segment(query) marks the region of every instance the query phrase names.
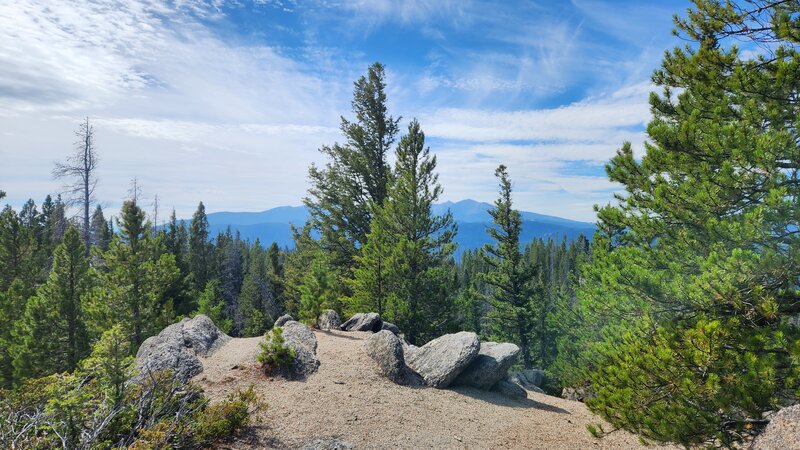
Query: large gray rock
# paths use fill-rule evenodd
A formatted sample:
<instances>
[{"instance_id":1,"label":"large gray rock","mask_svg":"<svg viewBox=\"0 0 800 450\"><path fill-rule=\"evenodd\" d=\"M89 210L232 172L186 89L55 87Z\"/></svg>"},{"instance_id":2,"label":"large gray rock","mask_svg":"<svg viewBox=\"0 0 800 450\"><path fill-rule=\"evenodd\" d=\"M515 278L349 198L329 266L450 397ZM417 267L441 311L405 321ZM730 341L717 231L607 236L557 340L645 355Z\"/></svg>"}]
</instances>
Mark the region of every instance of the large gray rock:
<instances>
[{"instance_id":1,"label":"large gray rock","mask_svg":"<svg viewBox=\"0 0 800 450\"><path fill-rule=\"evenodd\" d=\"M480 346L478 336L471 332L460 332L453 334L447 334L433 340L421 347L414 349L408 353L407 363L408 367L421 376L427 385L436 388L446 388L471 363L478 354Z\"/></svg>"},{"instance_id":2,"label":"large gray rock","mask_svg":"<svg viewBox=\"0 0 800 450\"><path fill-rule=\"evenodd\" d=\"M402 345L396 335L387 330L382 330L366 338L365 345L367 353L377 364L379 373L398 384L406 384L406 368Z\"/></svg>"},{"instance_id":3,"label":"large gray rock","mask_svg":"<svg viewBox=\"0 0 800 450\"><path fill-rule=\"evenodd\" d=\"M305 444L300 450L350 450L355 449L353 445L347 442L334 438L315 438Z\"/></svg>"},{"instance_id":4,"label":"large gray rock","mask_svg":"<svg viewBox=\"0 0 800 450\"><path fill-rule=\"evenodd\" d=\"M773 450L800 449L800 415L800 405L794 405L780 410L769 418L770 422L761 434L757 436L753 442L751 450Z\"/></svg>"},{"instance_id":5,"label":"large gray rock","mask_svg":"<svg viewBox=\"0 0 800 450\"><path fill-rule=\"evenodd\" d=\"M379 315L376 313L357 313L352 318L345 322L339 328L344 331L371 331L376 332L381 330L382 326L382 322Z\"/></svg>"},{"instance_id":6,"label":"large gray rock","mask_svg":"<svg viewBox=\"0 0 800 450\"><path fill-rule=\"evenodd\" d=\"M389 322L383 321L382 324L382 330L386 330L391 332L392 333L397 336L401 336L401 332L399 328L394 324Z\"/></svg>"},{"instance_id":7,"label":"large gray rock","mask_svg":"<svg viewBox=\"0 0 800 450\"><path fill-rule=\"evenodd\" d=\"M273 328L276 327L282 327L286 322L293 321L294 319L291 315L287 314L285 314L281 316L274 322Z\"/></svg>"},{"instance_id":8,"label":"large gray rock","mask_svg":"<svg viewBox=\"0 0 800 450\"><path fill-rule=\"evenodd\" d=\"M292 378L303 378L315 372L318 368L320 363L316 355L317 341L315 336L311 330L305 325L292 320L285 323L281 327L285 345L295 349L295 360L292 368L286 375Z\"/></svg>"},{"instance_id":9,"label":"large gray rock","mask_svg":"<svg viewBox=\"0 0 800 450\"><path fill-rule=\"evenodd\" d=\"M506 378L499 381L492 386L492 390L496 391L505 396L511 398L520 399L527 398L527 393L525 389L515 382L511 381Z\"/></svg>"},{"instance_id":10,"label":"large gray rock","mask_svg":"<svg viewBox=\"0 0 800 450\"><path fill-rule=\"evenodd\" d=\"M186 318L179 322L168 326L157 335L146 339L139 348L136 357L136 366L141 377L149 373L168 369L173 371L173 376L183 382L202 372L203 368L198 356L209 356L231 338L217 328L207 316L199 315L194 318Z\"/></svg>"},{"instance_id":11,"label":"large gray rock","mask_svg":"<svg viewBox=\"0 0 800 450\"><path fill-rule=\"evenodd\" d=\"M506 376L508 370L515 362L520 349L517 345L510 343L483 342L480 345L479 353L468 367L454 380L454 384L470 386L482 389L488 389Z\"/></svg>"},{"instance_id":12,"label":"large gray rock","mask_svg":"<svg viewBox=\"0 0 800 450\"><path fill-rule=\"evenodd\" d=\"M336 311L328 309L322 312L318 318L318 325L321 330L327 330L338 329L341 325L341 320L339 315Z\"/></svg>"},{"instance_id":13,"label":"large gray rock","mask_svg":"<svg viewBox=\"0 0 800 450\"><path fill-rule=\"evenodd\" d=\"M525 369L523 370L509 373L509 378L523 387L528 390L538 390L535 388L541 388L544 381L545 372L543 370L535 369Z\"/></svg>"}]
</instances>

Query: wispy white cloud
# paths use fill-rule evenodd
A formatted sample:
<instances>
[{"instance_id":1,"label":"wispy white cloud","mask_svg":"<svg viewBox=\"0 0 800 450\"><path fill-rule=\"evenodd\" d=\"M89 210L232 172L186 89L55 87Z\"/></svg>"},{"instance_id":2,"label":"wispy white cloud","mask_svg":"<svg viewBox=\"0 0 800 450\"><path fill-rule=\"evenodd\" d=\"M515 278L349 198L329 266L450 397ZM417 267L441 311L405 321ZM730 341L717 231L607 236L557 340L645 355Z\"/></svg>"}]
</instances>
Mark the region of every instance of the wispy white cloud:
<instances>
[{"instance_id":1,"label":"wispy white cloud","mask_svg":"<svg viewBox=\"0 0 800 450\"><path fill-rule=\"evenodd\" d=\"M646 38L652 24L607 31L631 48L618 48L597 38L603 23L617 28L647 8L624 8L616 13L584 0L556 5L540 2L345 0L338 1L246 0L21 0L0 3L0 151L6 164L0 165L0 183L13 202L20 203L28 196L39 198L59 188L49 177L51 164L68 153L79 117L90 116L97 127L102 196L114 204L126 195L129 179L136 175L147 190L186 217L201 199L212 209L252 210L299 202L307 188L305 175L309 162L321 162L317 147L341 139L337 128L340 114L347 114L353 81L373 59L396 58L388 64L390 106L394 115L418 116L438 155L441 178L448 199L474 198L491 201L495 194L494 168L501 162L509 165L517 187L519 207L579 219L592 219L591 203L603 203L614 188L602 174L602 165L626 139L641 147L643 125L649 117L646 79L662 49ZM294 45L278 44L257 26L241 31L228 15L234 8L239 16L255 10L267 22L277 13L293 15L296 20L272 26L294 36ZM402 50L372 39L388 29L415 36Z\"/></svg>"}]
</instances>

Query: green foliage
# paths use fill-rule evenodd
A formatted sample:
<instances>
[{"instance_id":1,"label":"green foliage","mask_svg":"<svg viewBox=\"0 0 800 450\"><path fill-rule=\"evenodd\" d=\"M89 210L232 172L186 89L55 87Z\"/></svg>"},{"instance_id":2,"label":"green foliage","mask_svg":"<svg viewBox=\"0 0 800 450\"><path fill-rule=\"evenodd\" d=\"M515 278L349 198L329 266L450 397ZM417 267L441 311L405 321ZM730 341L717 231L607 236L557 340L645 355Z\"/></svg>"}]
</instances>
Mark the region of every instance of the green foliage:
<instances>
[{"instance_id":1,"label":"green foliage","mask_svg":"<svg viewBox=\"0 0 800 450\"><path fill-rule=\"evenodd\" d=\"M286 345L281 327L274 327L270 332L265 335L265 339L259 343L261 351L257 358L266 373L270 374L276 371L281 371L289 368L294 362L296 355L294 348Z\"/></svg>"},{"instance_id":2,"label":"green foliage","mask_svg":"<svg viewBox=\"0 0 800 450\"><path fill-rule=\"evenodd\" d=\"M310 212L312 227L321 233L320 245L330 255L332 267L336 269L340 278L348 278L359 248L366 244L373 215L373 207L382 205L387 196L390 168L385 158L397 135L399 119L395 119L387 114L384 67L376 62L368 70L367 76L363 76L356 81L352 103L354 123L342 118L340 128L347 142L323 147L319 151L329 159L324 168L312 165L308 171L311 184L308 197L303 200Z\"/></svg>"},{"instance_id":3,"label":"green foliage","mask_svg":"<svg viewBox=\"0 0 800 450\"><path fill-rule=\"evenodd\" d=\"M188 240L189 252L189 266L191 277L191 285L193 292L197 295L204 290L207 282L211 279L215 269L214 265L213 248L209 240L208 221L203 203L200 202L197 209L193 215L189 229L189 236Z\"/></svg>"},{"instance_id":4,"label":"green foliage","mask_svg":"<svg viewBox=\"0 0 800 450\"><path fill-rule=\"evenodd\" d=\"M317 321L323 309L332 309L339 310L342 308L337 303L337 297L333 290L332 276L332 272L325 253L320 251L312 262L309 273L300 287L301 294L299 312L299 318L308 324L313 326L317 326Z\"/></svg>"},{"instance_id":5,"label":"green foliage","mask_svg":"<svg viewBox=\"0 0 800 450\"><path fill-rule=\"evenodd\" d=\"M595 238L593 264L584 269L578 297L583 324L580 341L585 344L577 360L598 396L588 403L615 426L629 429L655 441L673 441L686 445L734 446L763 425L763 413L797 401L798 383L797 365L800 331L789 322L799 312L800 236L797 232L798 202L798 105L793 96L800 86L797 46L800 7L795 2L759 1L740 4L698 0L686 19L677 19L678 33L694 43L665 54L662 66L652 77L663 93L650 95L653 118L647 128L649 139L644 156L638 160L627 142L607 166L610 179L623 185L627 194L618 196L616 204L598 209L600 231ZM754 52L745 59L738 45Z\"/></svg>"},{"instance_id":6,"label":"green foliage","mask_svg":"<svg viewBox=\"0 0 800 450\"><path fill-rule=\"evenodd\" d=\"M534 283L536 275L535 267L522 255L519 239L522 223L519 211L513 209L511 196L512 190L510 181L505 165L500 165L495 173L500 183L500 196L495 202L494 208L489 211L495 226L486 230L496 243L484 246L484 257L489 269L483 276L485 283L491 287L488 300L492 307L488 315L489 328L492 335L500 339L514 342L519 345L522 355L522 361L525 368L532 368L533 364L531 349L536 318L543 313L534 295L537 289Z\"/></svg>"},{"instance_id":7,"label":"green foliage","mask_svg":"<svg viewBox=\"0 0 800 450\"><path fill-rule=\"evenodd\" d=\"M351 283L353 290L350 309L356 312L366 307L377 307L383 311L382 317L398 325L411 343L423 342L450 331L453 325L453 299L454 283L452 257L455 245L452 241L456 231L456 226L450 213L440 216L432 215L431 207L442 193L435 170L436 158L425 145L425 136L415 119L408 127L408 133L401 138L396 151L397 158L389 191L389 196L382 206L375 206L370 236L355 272L355 278Z\"/></svg>"},{"instance_id":8,"label":"green foliage","mask_svg":"<svg viewBox=\"0 0 800 450\"><path fill-rule=\"evenodd\" d=\"M213 323L225 333L230 333L233 321L227 317L224 309L225 305L220 293L218 281L214 280L208 282L198 301L198 308L195 314L201 314L205 315L211 319Z\"/></svg>"},{"instance_id":9,"label":"green foliage","mask_svg":"<svg viewBox=\"0 0 800 450\"><path fill-rule=\"evenodd\" d=\"M14 326L13 333L16 344L13 349L15 376L18 379L41 376L56 372L69 372L75 369L79 361L89 353L89 340L84 309L84 298L91 288L92 280L89 271L89 261L85 254L85 247L78 231L71 227L66 233L62 242L54 252L52 269L46 283L39 288L37 295L28 300L24 313Z\"/></svg>"},{"instance_id":10,"label":"green foliage","mask_svg":"<svg viewBox=\"0 0 800 450\"><path fill-rule=\"evenodd\" d=\"M261 336L280 314L280 308L276 301L275 291L271 282L269 272L269 266L264 249L257 240L250 251L249 257L250 261L248 269L244 277L239 300L239 309L241 316L240 330L243 336Z\"/></svg>"},{"instance_id":11,"label":"green foliage","mask_svg":"<svg viewBox=\"0 0 800 450\"><path fill-rule=\"evenodd\" d=\"M91 356L82 362L76 371L27 380L14 391L0 391L0 413L6 420L0 421L0 448L62 448L79 449L102 448L205 448L229 436L246 423L249 417L262 406L251 388L233 394L217 404L210 404L195 385L176 382L169 371L155 373L141 379L134 379L133 358L129 356L129 341L121 327L115 327L105 333L94 347Z\"/></svg>"},{"instance_id":12,"label":"green foliage","mask_svg":"<svg viewBox=\"0 0 800 450\"><path fill-rule=\"evenodd\" d=\"M138 347L146 338L156 333L172 321L174 317L172 301L168 296L172 286L179 278L180 274L172 254L167 253L161 238L152 236L150 223L145 221L145 213L132 201L127 201L123 204L119 234L113 238L108 251L102 254L104 265L98 268L98 286L93 290L89 307L92 326L99 333L116 324L122 324L134 345Z\"/></svg>"}]
</instances>

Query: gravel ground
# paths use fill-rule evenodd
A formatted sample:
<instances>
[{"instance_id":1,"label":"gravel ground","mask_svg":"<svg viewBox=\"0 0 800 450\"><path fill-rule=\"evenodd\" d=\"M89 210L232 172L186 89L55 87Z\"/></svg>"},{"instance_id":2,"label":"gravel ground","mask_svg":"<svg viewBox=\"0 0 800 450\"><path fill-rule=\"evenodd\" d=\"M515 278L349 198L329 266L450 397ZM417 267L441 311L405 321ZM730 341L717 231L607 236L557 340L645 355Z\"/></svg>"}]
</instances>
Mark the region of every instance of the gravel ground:
<instances>
[{"instance_id":1,"label":"gravel ground","mask_svg":"<svg viewBox=\"0 0 800 450\"><path fill-rule=\"evenodd\" d=\"M302 382L264 377L255 360L261 338L233 339L209 358L203 360L204 372L194 378L212 399L219 399L236 390L254 384L261 399L270 406L251 421L251 425L234 440L220 447L240 449L296 449L315 437L334 437L353 444L356 449L619 449L643 448L636 436L623 432L616 432L602 439L594 439L586 429L586 424L602 422L581 403L530 392L524 401L511 400L495 393L464 387L444 390L399 386L376 374L373 362L364 351L363 340L371 333L363 332L315 331L318 342L319 371Z\"/></svg>"}]
</instances>

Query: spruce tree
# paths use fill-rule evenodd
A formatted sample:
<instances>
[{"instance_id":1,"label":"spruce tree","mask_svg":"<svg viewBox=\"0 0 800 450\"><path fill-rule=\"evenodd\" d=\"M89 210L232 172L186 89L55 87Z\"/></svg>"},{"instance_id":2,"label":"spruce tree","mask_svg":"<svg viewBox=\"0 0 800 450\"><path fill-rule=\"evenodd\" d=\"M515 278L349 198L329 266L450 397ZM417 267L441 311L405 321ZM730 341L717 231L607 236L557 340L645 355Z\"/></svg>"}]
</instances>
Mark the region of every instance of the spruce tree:
<instances>
[{"instance_id":1,"label":"spruce tree","mask_svg":"<svg viewBox=\"0 0 800 450\"><path fill-rule=\"evenodd\" d=\"M380 206L386 198L390 172L386 157L397 135L399 120L388 115L384 66L376 62L368 69L368 73L355 82L352 106L355 122L342 118L340 128L346 139L345 143L322 147L320 151L329 159L324 168L312 165L309 170L311 185L308 196L303 200L310 212L312 225L321 235L320 243L325 251L331 254L331 263L341 276L348 277L359 248L366 244L373 212L373 206Z\"/></svg>"},{"instance_id":2,"label":"spruce tree","mask_svg":"<svg viewBox=\"0 0 800 450\"><path fill-rule=\"evenodd\" d=\"M626 193L598 212L600 233L595 236L593 265L587 267L579 297L588 328L582 366L596 396L588 404L617 427L629 429L651 439L691 445L733 446L766 424L765 413L797 401L800 348L800 332L793 323L800 310L800 236L797 232L800 198L797 120L800 110L795 94L800 90L798 47L800 43L800 7L797 2L757 1L739 3L698 0L686 19L676 19L678 33L690 43L667 53L652 80L664 90L649 97L653 116L647 128L649 139L644 156L638 158L626 142L606 168L611 180L624 186ZM595 337L604 337L602 345L593 344Z\"/></svg>"},{"instance_id":3,"label":"spruce tree","mask_svg":"<svg viewBox=\"0 0 800 450\"><path fill-rule=\"evenodd\" d=\"M533 368L533 362L531 350L534 341L533 330L538 312L535 297L535 267L525 259L520 249L520 237L522 222L520 212L513 208L511 183L506 166L500 165L494 173L499 180L499 196L490 212L494 225L486 230L495 242L493 245L485 245L483 251L484 259L489 268L483 279L491 288L488 300L492 307L489 313L489 326L494 336L501 340L507 340L518 344L522 354L522 362L525 368Z\"/></svg>"},{"instance_id":4,"label":"spruce tree","mask_svg":"<svg viewBox=\"0 0 800 450\"><path fill-rule=\"evenodd\" d=\"M90 347L84 310L85 296L91 287L91 278L89 272L89 261L85 254L85 246L76 228L70 228L65 234L62 242L54 252L53 267L46 283L40 287L36 295L27 302L23 316L17 323L13 332L16 340L14 365L16 378L38 377L57 372L73 371L81 359L87 355Z\"/></svg>"},{"instance_id":5,"label":"spruce tree","mask_svg":"<svg viewBox=\"0 0 800 450\"><path fill-rule=\"evenodd\" d=\"M195 295L200 293L205 287L207 282L211 279L215 269L213 250L213 246L209 240L209 226L203 203L200 202L197 209L193 215L189 229L189 265L191 276L192 288Z\"/></svg>"},{"instance_id":6,"label":"spruce tree","mask_svg":"<svg viewBox=\"0 0 800 450\"><path fill-rule=\"evenodd\" d=\"M279 315L280 311L275 300L274 292L267 271L266 252L257 239L250 252L250 263L246 274L245 274L239 299L239 309L237 317L237 328L240 334L246 336L253 336L262 335L272 325Z\"/></svg>"}]
</instances>

